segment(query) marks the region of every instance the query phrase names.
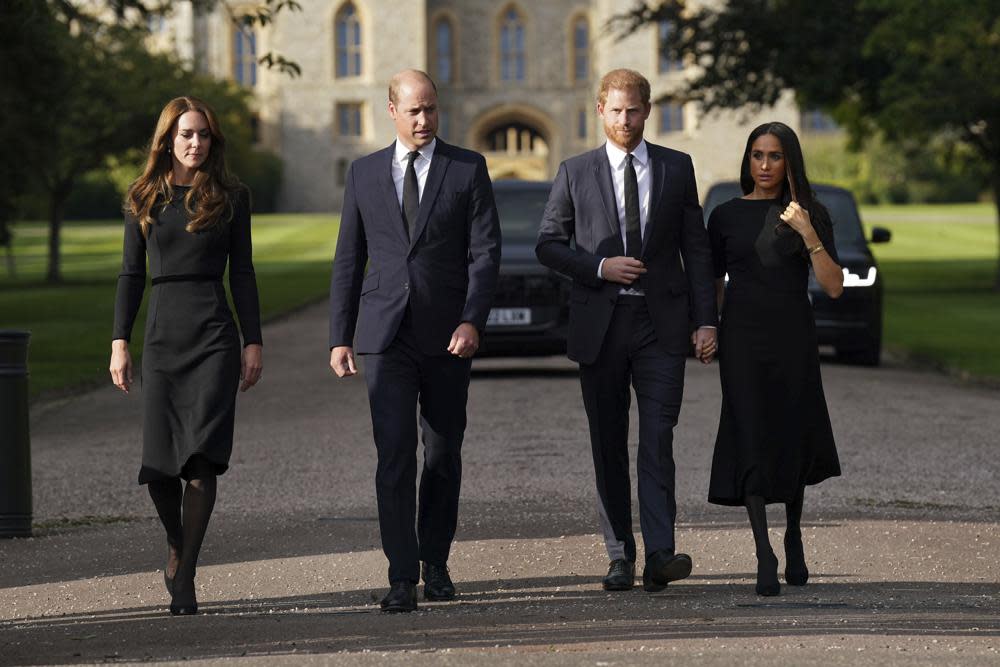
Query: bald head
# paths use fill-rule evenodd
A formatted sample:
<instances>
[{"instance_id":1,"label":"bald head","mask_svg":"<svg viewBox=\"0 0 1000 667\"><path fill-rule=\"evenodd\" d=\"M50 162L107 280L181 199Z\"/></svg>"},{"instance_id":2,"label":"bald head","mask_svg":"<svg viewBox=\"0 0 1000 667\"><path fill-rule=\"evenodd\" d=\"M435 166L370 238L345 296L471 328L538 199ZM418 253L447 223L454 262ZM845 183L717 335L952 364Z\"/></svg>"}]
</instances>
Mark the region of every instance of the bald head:
<instances>
[{"instance_id":1,"label":"bald head","mask_svg":"<svg viewBox=\"0 0 1000 667\"><path fill-rule=\"evenodd\" d=\"M436 86L430 76L424 71L413 69L408 69L397 73L390 79L388 93L389 99L394 105L398 104L402 89L405 87L409 88L429 86L435 96L437 92Z\"/></svg>"},{"instance_id":2,"label":"bald head","mask_svg":"<svg viewBox=\"0 0 1000 667\"><path fill-rule=\"evenodd\" d=\"M430 77L424 72L417 70L403 70L390 80L388 110L393 120L399 140L410 150L417 150L431 143L435 138L438 126L438 104L436 87Z\"/></svg>"}]
</instances>

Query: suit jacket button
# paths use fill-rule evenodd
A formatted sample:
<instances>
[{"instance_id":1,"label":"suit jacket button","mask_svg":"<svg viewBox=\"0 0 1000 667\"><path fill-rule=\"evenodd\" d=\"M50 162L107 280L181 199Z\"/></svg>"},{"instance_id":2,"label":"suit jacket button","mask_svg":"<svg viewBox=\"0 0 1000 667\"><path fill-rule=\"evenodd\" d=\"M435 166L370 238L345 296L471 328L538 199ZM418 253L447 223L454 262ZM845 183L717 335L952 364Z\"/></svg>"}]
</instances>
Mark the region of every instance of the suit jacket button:
<instances>
[{"instance_id":1,"label":"suit jacket button","mask_svg":"<svg viewBox=\"0 0 1000 667\"><path fill-rule=\"evenodd\" d=\"M409 289L409 287L408 283L403 283L403 287L404 291L405 291Z\"/></svg>"}]
</instances>

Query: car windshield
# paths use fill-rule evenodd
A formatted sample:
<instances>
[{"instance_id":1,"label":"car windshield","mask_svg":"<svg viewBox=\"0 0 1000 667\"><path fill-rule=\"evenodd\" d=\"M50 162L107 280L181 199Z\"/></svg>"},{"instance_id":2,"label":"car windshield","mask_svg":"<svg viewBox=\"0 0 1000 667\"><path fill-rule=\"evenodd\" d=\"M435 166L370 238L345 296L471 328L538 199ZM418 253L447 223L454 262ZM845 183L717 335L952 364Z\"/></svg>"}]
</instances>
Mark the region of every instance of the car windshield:
<instances>
[{"instance_id":1,"label":"car windshield","mask_svg":"<svg viewBox=\"0 0 1000 667\"><path fill-rule=\"evenodd\" d=\"M839 247L865 245L864 235L857 209L850 194L841 190L828 190L818 187L817 198L827 207L833 222L835 244ZM712 187L709 192L704 205L705 221L716 206L742 194L737 184L733 183L723 183Z\"/></svg>"},{"instance_id":2,"label":"car windshield","mask_svg":"<svg viewBox=\"0 0 1000 667\"><path fill-rule=\"evenodd\" d=\"M495 196L504 242L523 243L533 244L537 241L538 230L548 198L548 188L532 187L517 189L497 188Z\"/></svg>"}]
</instances>

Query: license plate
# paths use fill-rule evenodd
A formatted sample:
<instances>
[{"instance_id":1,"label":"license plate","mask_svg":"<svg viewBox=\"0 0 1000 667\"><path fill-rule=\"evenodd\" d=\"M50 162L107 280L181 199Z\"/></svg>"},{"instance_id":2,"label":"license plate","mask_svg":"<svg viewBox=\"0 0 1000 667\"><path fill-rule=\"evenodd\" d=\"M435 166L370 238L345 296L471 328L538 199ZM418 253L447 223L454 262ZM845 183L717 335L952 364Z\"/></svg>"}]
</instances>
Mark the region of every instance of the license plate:
<instances>
[{"instance_id":1,"label":"license plate","mask_svg":"<svg viewBox=\"0 0 1000 667\"><path fill-rule=\"evenodd\" d=\"M488 317L487 325L498 326L508 326L531 325L531 310L528 308L492 308Z\"/></svg>"}]
</instances>

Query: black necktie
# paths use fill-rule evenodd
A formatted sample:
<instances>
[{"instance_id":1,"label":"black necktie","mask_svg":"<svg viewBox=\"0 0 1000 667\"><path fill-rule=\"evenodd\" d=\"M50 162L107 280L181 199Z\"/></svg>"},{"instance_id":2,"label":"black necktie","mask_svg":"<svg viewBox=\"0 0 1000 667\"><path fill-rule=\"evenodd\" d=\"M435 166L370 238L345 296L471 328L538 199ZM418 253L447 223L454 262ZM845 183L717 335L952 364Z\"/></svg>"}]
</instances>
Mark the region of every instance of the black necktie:
<instances>
[{"instance_id":1,"label":"black necktie","mask_svg":"<svg viewBox=\"0 0 1000 667\"><path fill-rule=\"evenodd\" d=\"M408 237L412 239L417 218L419 211L419 195L418 182L414 165L415 160L419 155L419 151L412 151L407 154L407 164L404 175L403 190L403 215L406 226Z\"/></svg>"},{"instance_id":2,"label":"black necktie","mask_svg":"<svg viewBox=\"0 0 1000 667\"><path fill-rule=\"evenodd\" d=\"M633 162L633 156L630 152L626 158L624 181L625 222L626 238L626 255L639 260L641 253L641 232L639 208L639 199L637 177Z\"/></svg>"}]
</instances>

